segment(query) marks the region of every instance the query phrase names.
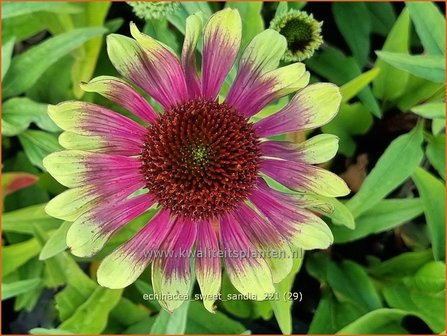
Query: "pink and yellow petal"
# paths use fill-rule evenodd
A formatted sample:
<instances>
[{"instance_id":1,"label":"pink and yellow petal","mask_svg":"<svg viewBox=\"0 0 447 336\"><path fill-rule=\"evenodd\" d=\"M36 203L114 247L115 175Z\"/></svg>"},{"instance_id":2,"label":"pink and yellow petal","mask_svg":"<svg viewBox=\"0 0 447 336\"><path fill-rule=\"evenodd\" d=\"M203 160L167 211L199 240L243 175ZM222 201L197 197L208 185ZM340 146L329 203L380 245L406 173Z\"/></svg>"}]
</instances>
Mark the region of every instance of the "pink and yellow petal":
<instances>
[{"instance_id":1,"label":"pink and yellow petal","mask_svg":"<svg viewBox=\"0 0 447 336\"><path fill-rule=\"evenodd\" d=\"M242 205L236 210L234 215L250 242L253 243L257 250L262 252L263 256L271 271L273 282L277 283L283 280L291 271L293 264L292 253L286 239L284 239L274 226L261 217L253 210L246 205Z\"/></svg>"},{"instance_id":2,"label":"pink and yellow petal","mask_svg":"<svg viewBox=\"0 0 447 336\"><path fill-rule=\"evenodd\" d=\"M154 110L140 94L127 83L123 80L115 77L107 76L101 76L93 79L90 82L81 84L81 88L85 91L98 93L110 100L125 108L141 119L149 123L153 123L158 117L157 113Z\"/></svg>"},{"instance_id":3,"label":"pink and yellow petal","mask_svg":"<svg viewBox=\"0 0 447 336\"><path fill-rule=\"evenodd\" d=\"M77 101L69 101L56 105L50 105L48 108L48 113L51 119L60 127L64 130L73 133L89 136L99 136L106 141L113 142L113 138L116 137L120 139L121 143L130 147L140 144L146 133L146 129L142 126L127 118L119 114L100 106L89 103Z\"/></svg>"},{"instance_id":4,"label":"pink and yellow petal","mask_svg":"<svg viewBox=\"0 0 447 336\"><path fill-rule=\"evenodd\" d=\"M319 164L330 160L336 155L338 148L338 142L339 138L336 136L328 134L320 134L309 139L302 143L297 143L286 141L265 141L260 144L260 148L263 156L277 158L289 161L301 162L309 164Z\"/></svg>"},{"instance_id":5,"label":"pink and yellow petal","mask_svg":"<svg viewBox=\"0 0 447 336\"><path fill-rule=\"evenodd\" d=\"M201 12L199 12L188 17L186 21L185 37L182 52L182 57L181 59L188 91L190 98L199 97L201 93L201 83L197 72L196 57L196 50L203 27L203 16Z\"/></svg>"},{"instance_id":6,"label":"pink and yellow petal","mask_svg":"<svg viewBox=\"0 0 447 336\"><path fill-rule=\"evenodd\" d=\"M180 306L184 301L189 299L189 294L191 286L190 253L196 237L197 229L197 224L191 220L185 219L177 218L171 230L159 250L167 254L156 259L152 265L152 285L155 293L160 298L159 303L167 310L171 312Z\"/></svg>"},{"instance_id":7,"label":"pink and yellow petal","mask_svg":"<svg viewBox=\"0 0 447 336\"><path fill-rule=\"evenodd\" d=\"M297 247L306 249L327 248L333 241L332 233L322 219L302 207L301 200L296 199L295 195L282 193L278 191L271 189L260 179L257 188L250 197L250 200L263 215L266 216L282 236L286 238L290 243Z\"/></svg>"},{"instance_id":8,"label":"pink and yellow petal","mask_svg":"<svg viewBox=\"0 0 447 336\"><path fill-rule=\"evenodd\" d=\"M256 134L260 137L267 137L290 132L311 129L319 127L329 122L337 114L341 101L341 96L340 89L335 85L328 83L317 83L309 86L298 92L286 106L278 112L268 117L257 122L254 127Z\"/></svg>"},{"instance_id":9,"label":"pink and yellow petal","mask_svg":"<svg viewBox=\"0 0 447 336\"><path fill-rule=\"evenodd\" d=\"M286 38L274 30L268 29L255 36L246 48L241 56L236 77L229 91L225 101L232 106L243 106L243 102L249 97L253 87L257 85L261 76L272 70L276 69L287 47Z\"/></svg>"},{"instance_id":10,"label":"pink and yellow petal","mask_svg":"<svg viewBox=\"0 0 447 336\"><path fill-rule=\"evenodd\" d=\"M97 272L97 278L98 282L101 286L114 289L123 288L133 283L153 260L157 257L156 253L170 230L172 225L172 221L168 212L164 210L160 210L154 218L149 221L134 237L116 249L101 262Z\"/></svg>"},{"instance_id":11,"label":"pink and yellow petal","mask_svg":"<svg viewBox=\"0 0 447 336\"><path fill-rule=\"evenodd\" d=\"M112 197L116 200L120 200L130 195L136 191L144 187L144 182L137 176L130 176L126 179L120 179L119 183L110 179L107 184L87 185L66 190L48 202L44 210L50 215L54 217L73 222L81 215L85 212L95 207L102 202L107 201L108 198Z\"/></svg>"},{"instance_id":12,"label":"pink and yellow petal","mask_svg":"<svg viewBox=\"0 0 447 336\"><path fill-rule=\"evenodd\" d=\"M65 131L59 137L59 142L62 147L66 149L88 151L118 155L133 156L139 155L141 152L141 144L124 137L112 136L104 133L100 135L83 135Z\"/></svg>"},{"instance_id":13,"label":"pink and yellow petal","mask_svg":"<svg viewBox=\"0 0 447 336\"><path fill-rule=\"evenodd\" d=\"M227 8L212 15L204 29L203 42L202 75L202 95L206 98L213 100L217 97L224 79L233 65L240 47L242 34L242 23L238 10Z\"/></svg>"},{"instance_id":14,"label":"pink and yellow petal","mask_svg":"<svg viewBox=\"0 0 447 336\"><path fill-rule=\"evenodd\" d=\"M136 158L114 155L101 154L74 150L64 150L66 151L55 152L47 156L43 161L44 166L47 170L58 182L67 187L72 188L79 187L88 184L102 185L106 183L120 184L130 177L138 178L143 180L139 173L140 165L140 161Z\"/></svg>"},{"instance_id":15,"label":"pink and yellow petal","mask_svg":"<svg viewBox=\"0 0 447 336\"><path fill-rule=\"evenodd\" d=\"M222 273L219 252L219 246L215 230L213 224L209 221L202 221L197 224L196 250L195 267L197 281L201 290L203 303L206 309L212 313L215 313L215 308L214 303L217 299L221 286L221 277Z\"/></svg>"},{"instance_id":16,"label":"pink and yellow petal","mask_svg":"<svg viewBox=\"0 0 447 336\"><path fill-rule=\"evenodd\" d=\"M304 64L300 63L296 63L281 68L270 71L260 77L251 87L246 90L245 95L240 96L239 100L229 103L235 108L241 112L244 116L251 117L260 111L271 102L305 87L308 83L310 74L305 69Z\"/></svg>"},{"instance_id":17,"label":"pink and yellow petal","mask_svg":"<svg viewBox=\"0 0 447 336\"><path fill-rule=\"evenodd\" d=\"M165 46L148 36L139 32L135 25L131 23L131 33L135 40L116 34L112 34L107 37L107 48L110 60L119 73L143 89L166 109L187 99L187 90L184 76L182 68L175 54Z\"/></svg>"},{"instance_id":18,"label":"pink and yellow petal","mask_svg":"<svg viewBox=\"0 0 447 336\"><path fill-rule=\"evenodd\" d=\"M265 260L261 257L256 249L250 242L237 221L232 215L226 215L221 219L219 227L220 229L221 249L227 253L224 257L226 270L231 281L235 288L242 294L249 295L257 300L264 300L266 296L275 292L273 284L271 271Z\"/></svg>"},{"instance_id":19,"label":"pink and yellow petal","mask_svg":"<svg viewBox=\"0 0 447 336\"><path fill-rule=\"evenodd\" d=\"M131 199L121 200L114 197L107 202L104 200L96 207L91 209L78 218L70 227L67 233L66 240L67 245L71 250L72 254L81 257L89 257L95 254L102 248L112 235L128 223L142 214L154 204L154 198L148 194L144 194Z\"/></svg>"},{"instance_id":20,"label":"pink and yellow petal","mask_svg":"<svg viewBox=\"0 0 447 336\"><path fill-rule=\"evenodd\" d=\"M299 231L292 237L291 242L294 246L301 248L305 250L322 249L327 249L333 242L333 236L331 231L327 224L321 219L315 215L309 213L308 218L306 222L299 226Z\"/></svg>"},{"instance_id":21,"label":"pink and yellow petal","mask_svg":"<svg viewBox=\"0 0 447 336\"><path fill-rule=\"evenodd\" d=\"M263 159L261 163L261 172L287 187L294 190L309 192L328 197L338 197L348 195L350 191L344 180L335 174L322 168L297 162L281 160Z\"/></svg>"}]
</instances>

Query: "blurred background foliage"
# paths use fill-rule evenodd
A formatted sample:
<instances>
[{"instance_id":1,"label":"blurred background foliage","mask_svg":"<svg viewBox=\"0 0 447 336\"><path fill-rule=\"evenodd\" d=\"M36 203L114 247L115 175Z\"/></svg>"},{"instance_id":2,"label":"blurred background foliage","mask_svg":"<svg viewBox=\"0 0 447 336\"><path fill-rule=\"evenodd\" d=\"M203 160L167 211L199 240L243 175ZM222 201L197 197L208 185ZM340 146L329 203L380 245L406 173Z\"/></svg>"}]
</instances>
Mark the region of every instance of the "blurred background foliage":
<instances>
[{"instance_id":1,"label":"blurred background foliage","mask_svg":"<svg viewBox=\"0 0 447 336\"><path fill-rule=\"evenodd\" d=\"M2 2L2 195L3 333L63 334L76 333L158 334L169 333L308 333L313 334L348 333L441 333L445 331L445 25L444 4L426 2L388 3L352 2L348 3L202 2L179 3L164 17L139 19L125 2ZM128 35L128 23L133 20L148 33L180 53L187 16L201 10L205 17L226 6L239 9L243 22L243 45L265 28L278 13L292 9L305 10L323 23L324 44L314 56L304 62L311 72L311 81L329 81L341 85L343 104L336 118L317 132L336 134L340 139L340 154L325 167L341 175L353 191L350 197L333 203L337 210L327 219L334 233L335 243L329 250L308 252L303 259L297 259L292 273L277 286L278 293L301 292L303 299L257 302L246 300L219 302L217 314L208 314L199 301L186 302L172 314L162 311L156 301L144 300L142 295L152 293L147 270L135 284L123 290L104 289L96 283L95 272L101 258L132 235L153 213L149 213L131 223L110 242L102 253L88 260L75 258L66 249L64 236L70 224L46 215L43 208L49 199L65 190L43 169L42 160L47 154L61 149L57 140L60 131L47 115L47 105L71 99L90 101L127 113L98 95L81 92L79 83L98 75L117 75L106 55L104 37L112 31ZM290 98L285 98L263 109L262 116L276 112ZM223 295L237 293L225 275L222 289ZM302 141L310 134L290 134L289 140ZM235 74L234 68L228 76L224 93Z\"/></svg>"}]
</instances>

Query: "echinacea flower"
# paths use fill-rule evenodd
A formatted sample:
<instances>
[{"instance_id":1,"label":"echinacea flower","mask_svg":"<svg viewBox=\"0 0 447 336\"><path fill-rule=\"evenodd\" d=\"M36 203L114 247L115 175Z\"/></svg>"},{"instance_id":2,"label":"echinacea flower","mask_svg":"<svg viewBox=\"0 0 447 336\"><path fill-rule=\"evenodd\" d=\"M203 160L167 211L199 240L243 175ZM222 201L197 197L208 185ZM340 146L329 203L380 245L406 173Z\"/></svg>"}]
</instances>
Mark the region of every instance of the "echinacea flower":
<instances>
[{"instance_id":1,"label":"echinacea flower","mask_svg":"<svg viewBox=\"0 0 447 336\"><path fill-rule=\"evenodd\" d=\"M140 18L144 20L158 19L166 17L173 12L178 8L179 4L178 2L166 1L130 1L126 3L131 6L135 15Z\"/></svg>"},{"instance_id":2,"label":"echinacea flower","mask_svg":"<svg viewBox=\"0 0 447 336\"><path fill-rule=\"evenodd\" d=\"M143 90L161 105L164 113L158 114L136 89L124 80L112 77L99 77L82 86L86 91L99 93L133 113L140 123L100 106L85 102L69 101L49 108L50 117L64 130L59 140L66 150L49 155L44 161L45 168L61 183L70 189L55 197L45 208L50 215L73 222L65 240L75 256L91 256L100 250L113 234L151 208L157 210L156 215L129 240L115 250L103 260L97 272L98 282L105 287L122 288L133 283L151 263L153 288L162 306L171 311L180 305L189 292L191 280L190 253L195 252L195 271L206 308L211 312L221 284L221 255L231 282L240 292L261 299L275 291L273 284L279 282L290 272L293 260L286 257L279 260L262 251L283 251L288 257L294 249L327 248L333 241L332 233L322 219L307 209L318 207L327 208L324 198L346 195L349 191L345 183L333 173L312 165L331 159L337 151L337 138L329 135L319 135L301 144L268 139L279 134L319 127L334 117L341 102L340 88L328 83L308 85L309 74L300 62L276 69L287 46L285 38L270 28L256 36L242 53L238 63L238 72L225 98L218 97L222 85L238 54L241 41L241 19L237 10L225 9L214 14L203 28L203 53L200 75L196 68L195 52L202 29L200 13L188 17L181 61L168 47L141 33L133 23L130 29L134 39L114 34L107 36L108 55L120 74ZM278 112L254 123L249 120L271 102L297 91L289 103ZM265 181L266 175L296 192L284 193L271 188ZM156 255L150 251L166 251L164 255Z\"/></svg>"},{"instance_id":3,"label":"echinacea flower","mask_svg":"<svg viewBox=\"0 0 447 336\"><path fill-rule=\"evenodd\" d=\"M323 23L314 19L312 14L307 14L306 12L292 9L287 12L278 15L271 21L270 28L275 30L286 37L288 47L282 59L287 62L293 62L302 61L313 56L315 50L317 50L323 42L321 34L321 28Z\"/></svg>"}]
</instances>

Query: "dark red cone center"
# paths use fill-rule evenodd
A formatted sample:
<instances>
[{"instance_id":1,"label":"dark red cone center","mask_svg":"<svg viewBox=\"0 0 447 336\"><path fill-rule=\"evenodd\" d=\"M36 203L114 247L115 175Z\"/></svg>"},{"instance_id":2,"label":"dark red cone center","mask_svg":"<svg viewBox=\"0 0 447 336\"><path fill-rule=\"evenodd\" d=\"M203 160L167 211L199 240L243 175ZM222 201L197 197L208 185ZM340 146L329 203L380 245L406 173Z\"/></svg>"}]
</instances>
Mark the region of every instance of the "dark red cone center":
<instances>
[{"instance_id":1,"label":"dark red cone center","mask_svg":"<svg viewBox=\"0 0 447 336\"><path fill-rule=\"evenodd\" d=\"M157 122L148 128L141 157L142 163L141 170L144 176L146 185L150 192L155 195L160 205L181 216L197 220L214 218L235 208L239 202L244 201L252 190L258 175L260 153L257 139L252 129L252 124L228 105L206 100L192 100L186 103L179 105L164 113Z\"/></svg>"}]
</instances>

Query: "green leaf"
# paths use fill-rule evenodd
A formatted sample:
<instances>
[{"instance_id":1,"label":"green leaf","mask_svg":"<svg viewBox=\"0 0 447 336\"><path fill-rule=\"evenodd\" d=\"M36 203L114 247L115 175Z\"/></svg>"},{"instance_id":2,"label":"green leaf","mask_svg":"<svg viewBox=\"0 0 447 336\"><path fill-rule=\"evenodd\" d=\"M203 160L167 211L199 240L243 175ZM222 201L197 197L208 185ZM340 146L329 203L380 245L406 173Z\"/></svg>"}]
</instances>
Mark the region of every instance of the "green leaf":
<instances>
[{"instance_id":1,"label":"green leaf","mask_svg":"<svg viewBox=\"0 0 447 336\"><path fill-rule=\"evenodd\" d=\"M376 59L375 67L380 69L380 74L373 80L373 91L375 96L385 101L390 101L395 99L401 95L404 91L408 81L409 75L407 72L397 69L380 59ZM409 50L410 30L410 22L408 10L403 10L389 33L381 51L408 53Z\"/></svg>"},{"instance_id":2,"label":"green leaf","mask_svg":"<svg viewBox=\"0 0 447 336\"><path fill-rule=\"evenodd\" d=\"M433 103L428 103L416 106L411 109L412 112L423 117L424 118L431 119L440 118L445 119L446 106L446 102L431 102Z\"/></svg>"},{"instance_id":3,"label":"green leaf","mask_svg":"<svg viewBox=\"0 0 447 336\"><path fill-rule=\"evenodd\" d=\"M334 18L338 28L346 41L359 65L362 67L366 62L370 49L370 35L372 27L368 9L364 3L356 2L358 3L333 3L332 7Z\"/></svg>"},{"instance_id":4,"label":"green leaf","mask_svg":"<svg viewBox=\"0 0 447 336\"><path fill-rule=\"evenodd\" d=\"M1 73L2 81L9 68L12 56L15 40L15 38L10 38L9 40L5 42L2 46L2 61L1 68L2 66Z\"/></svg>"},{"instance_id":5,"label":"green leaf","mask_svg":"<svg viewBox=\"0 0 447 336\"><path fill-rule=\"evenodd\" d=\"M445 260L445 226L446 216L445 207L446 201L445 188L445 184L428 172L421 168L417 168L412 177L412 178L416 185L422 200L424 210L433 249L433 253L436 260Z\"/></svg>"},{"instance_id":6,"label":"green leaf","mask_svg":"<svg viewBox=\"0 0 447 336\"><path fill-rule=\"evenodd\" d=\"M301 268L303 258L295 258L293 262L293 266L291 271L287 277L280 282L274 285L279 299L269 300L271 306L272 306L275 317L278 324L283 334L292 334L292 305L294 301L287 296L291 291L294 283L295 277ZM277 261L281 263L281 260Z\"/></svg>"},{"instance_id":7,"label":"green leaf","mask_svg":"<svg viewBox=\"0 0 447 336\"><path fill-rule=\"evenodd\" d=\"M370 14L372 27L372 32L385 36L389 33L396 19L396 15L393 8L392 4L388 2L365 2Z\"/></svg>"},{"instance_id":8,"label":"green leaf","mask_svg":"<svg viewBox=\"0 0 447 336\"><path fill-rule=\"evenodd\" d=\"M111 310L113 309L120 299L122 294L122 289L109 289L101 287L97 287L89 298L85 302L81 304L73 315L62 323L58 328L71 331L75 333L84 334L97 334L103 331L107 324L108 316Z\"/></svg>"},{"instance_id":9,"label":"green leaf","mask_svg":"<svg viewBox=\"0 0 447 336\"><path fill-rule=\"evenodd\" d=\"M445 82L445 56L414 55L410 55L403 53L398 53L382 51L376 51L378 57L384 61L399 69L414 75L434 82L441 83Z\"/></svg>"},{"instance_id":10,"label":"green leaf","mask_svg":"<svg viewBox=\"0 0 447 336\"><path fill-rule=\"evenodd\" d=\"M342 94L342 103L346 103L352 98L354 97L372 81L376 78L380 71L378 68L374 68L358 76L342 86L340 89Z\"/></svg>"},{"instance_id":11,"label":"green leaf","mask_svg":"<svg viewBox=\"0 0 447 336\"><path fill-rule=\"evenodd\" d=\"M40 245L36 239L30 239L26 241L7 246L2 248L2 276L4 277L13 272L23 265L38 254L40 250Z\"/></svg>"},{"instance_id":12,"label":"green leaf","mask_svg":"<svg viewBox=\"0 0 447 336\"><path fill-rule=\"evenodd\" d=\"M309 329L308 334L333 334L339 330L339 329L363 315L363 312L349 302L339 302L335 296L328 290L326 290L323 295L316 310Z\"/></svg>"},{"instance_id":13,"label":"green leaf","mask_svg":"<svg viewBox=\"0 0 447 336\"><path fill-rule=\"evenodd\" d=\"M161 310L156 319L150 331L150 334L184 334L186 327L188 312L190 301L185 301L181 306L176 309L171 313L169 313L165 310Z\"/></svg>"},{"instance_id":14,"label":"green leaf","mask_svg":"<svg viewBox=\"0 0 447 336\"><path fill-rule=\"evenodd\" d=\"M42 249L39 255L39 260L45 260L51 258L60 253L64 251L67 247L65 240L66 234L68 230L72 223L70 222L64 222L51 236L45 244Z\"/></svg>"},{"instance_id":15,"label":"green leaf","mask_svg":"<svg viewBox=\"0 0 447 336\"><path fill-rule=\"evenodd\" d=\"M176 53L180 53L180 46L177 40L172 38L172 32L169 28L169 22L165 19L159 19L146 21L146 24L144 25L143 32L148 35L158 40L159 41L164 43L173 49Z\"/></svg>"},{"instance_id":16,"label":"green leaf","mask_svg":"<svg viewBox=\"0 0 447 336\"><path fill-rule=\"evenodd\" d=\"M2 301L16 296L23 293L33 290L40 285L41 281L39 278L34 278L36 279L31 279L18 281L11 283L3 283L2 286Z\"/></svg>"},{"instance_id":17,"label":"green leaf","mask_svg":"<svg viewBox=\"0 0 447 336\"><path fill-rule=\"evenodd\" d=\"M82 81L88 81L91 79L96 66L103 41L103 37L99 36L89 40L81 47L79 51L82 57L76 57L72 70L72 74L73 90L75 95L78 99L81 98L84 92L79 85ZM77 15L78 21L75 21L76 26L89 27L100 27L104 25L104 21L105 19L111 4L110 2L87 2L82 4L84 11L82 15L78 16Z\"/></svg>"},{"instance_id":18,"label":"green leaf","mask_svg":"<svg viewBox=\"0 0 447 336\"><path fill-rule=\"evenodd\" d=\"M190 304L190 300L186 300L177 308L171 313L170 313L165 310L161 310L157 316L155 321L150 330L150 334L183 334L185 333L188 316L188 312ZM189 294L190 296L194 285L196 276L192 275L191 282L191 286Z\"/></svg>"},{"instance_id":19,"label":"green leaf","mask_svg":"<svg viewBox=\"0 0 447 336\"><path fill-rule=\"evenodd\" d=\"M24 149L25 153L29 159L32 164L44 170L42 160L49 154L63 149L58 142L58 137L54 134L49 133L41 131L29 130L19 134L19 139Z\"/></svg>"},{"instance_id":20,"label":"green leaf","mask_svg":"<svg viewBox=\"0 0 447 336\"><path fill-rule=\"evenodd\" d=\"M413 173L420 163L423 157L421 145L423 139L422 124L421 122L410 133L400 136L391 143L379 159L375 166L364 181L360 189L346 204L354 216L356 218L367 210L371 208L395 189L407 179Z\"/></svg>"},{"instance_id":21,"label":"green leaf","mask_svg":"<svg viewBox=\"0 0 447 336\"><path fill-rule=\"evenodd\" d=\"M405 334L408 332L401 325L402 320L408 313L403 310L385 308L381 308L370 312L359 318L337 332L337 334Z\"/></svg>"},{"instance_id":22,"label":"green leaf","mask_svg":"<svg viewBox=\"0 0 447 336\"><path fill-rule=\"evenodd\" d=\"M181 33L181 34L185 35L186 21L187 17L198 12L202 12L204 16L204 22L207 22L208 19L212 14L211 8L207 2L180 2L180 7L173 12L168 15L168 19L170 23L178 29Z\"/></svg>"},{"instance_id":23,"label":"green leaf","mask_svg":"<svg viewBox=\"0 0 447 336\"><path fill-rule=\"evenodd\" d=\"M46 29L45 25L46 24L33 14L25 15L18 16L8 19L2 19L2 38L4 41L8 41L14 38L16 43L23 41L29 38Z\"/></svg>"},{"instance_id":24,"label":"green leaf","mask_svg":"<svg viewBox=\"0 0 447 336\"><path fill-rule=\"evenodd\" d=\"M383 291L385 299L390 307L400 309L417 316L426 322L429 327L436 333L441 333L445 328L445 268L440 269L437 265L434 269L430 265L428 270L424 265L421 274L419 270L413 278L407 278L400 284L385 287ZM438 283L434 286L430 279L426 279L427 275L435 276ZM444 270L443 275L439 272ZM432 290L440 288L442 290Z\"/></svg>"},{"instance_id":25,"label":"green leaf","mask_svg":"<svg viewBox=\"0 0 447 336\"><path fill-rule=\"evenodd\" d=\"M445 33L446 29L446 24L445 17L434 3L426 2L408 2L406 5L410 12L411 17L426 53L433 55L445 55L446 43L446 37Z\"/></svg>"},{"instance_id":26,"label":"green leaf","mask_svg":"<svg viewBox=\"0 0 447 336\"><path fill-rule=\"evenodd\" d=\"M415 275L413 279L413 284L420 289L428 292L432 292L436 293L445 290L446 274L446 266L444 262L438 261L433 261L426 264L419 269Z\"/></svg>"},{"instance_id":27,"label":"green leaf","mask_svg":"<svg viewBox=\"0 0 447 336\"><path fill-rule=\"evenodd\" d=\"M65 330L59 329L54 329L38 328L34 328L29 331L30 334L43 335L64 335L75 334L73 333Z\"/></svg>"},{"instance_id":28,"label":"green leaf","mask_svg":"<svg viewBox=\"0 0 447 336\"><path fill-rule=\"evenodd\" d=\"M5 77L3 85L3 97L5 98L21 94L31 87L48 68L58 60L77 48L84 43L92 38L105 33L107 29L98 27L96 28L82 28L73 30L48 39L45 41L29 49L12 60L11 66Z\"/></svg>"},{"instance_id":29,"label":"green leaf","mask_svg":"<svg viewBox=\"0 0 447 336\"><path fill-rule=\"evenodd\" d=\"M65 13L75 13L79 12L76 6L67 3L61 2L55 2L50 1L46 2L2 2L2 20L23 15L28 14L34 13L40 11L67 12Z\"/></svg>"},{"instance_id":30,"label":"green leaf","mask_svg":"<svg viewBox=\"0 0 447 336\"><path fill-rule=\"evenodd\" d=\"M334 236L334 241L337 243L345 243L363 238L369 235L387 231L401 225L422 214L423 210L420 199L387 199L382 200L373 207L367 210L356 219L356 229L352 230L342 227L331 227L331 230Z\"/></svg>"},{"instance_id":31,"label":"green leaf","mask_svg":"<svg viewBox=\"0 0 447 336\"><path fill-rule=\"evenodd\" d=\"M442 131L446 129L446 123L445 119L434 119L432 122L432 127L431 127L433 135L439 135Z\"/></svg>"},{"instance_id":32,"label":"green leaf","mask_svg":"<svg viewBox=\"0 0 447 336\"><path fill-rule=\"evenodd\" d=\"M329 123L322 127L323 132L336 135L340 138L339 145L339 152L349 157L350 157L354 154L356 147L356 143L353 138L354 135L364 134L369 130L373 123L373 117L366 107L360 103L355 103L353 104L343 104L335 118Z\"/></svg>"},{"instance_id":33,"label":"green leaf","mask_svg":"<svg viewBox=\"0 0 447 336\"><path fill-rule=\"evenodd\" d=\"M369 273L376 277L383 279L389 277L394 277L401 278L407 276L411 276L416 273L418 269L422 267L425 264L433 259L431 251L425 250L426 251L409 252L403 253L397 256L387 260L379 264L374 266L369 269Z\"/></svg>"},{"instance_id":34,"label":"green leaf","mask_svg":"<svg viewBox=\"0 0 447 336\"><path fill-rule=\"evenodd\" d=\"M109 318L109 322L113 322L115 324L119 324L122 328L134 326L139 323L146 322L147 314L147 310L145 307L141 306L139 302L134 303L130 300L124 297L122 297L118 303L110 313ZM148 333L151 327L146 324L146 328L143 333ZM128 332L123 332L123 334L130 333ZM106 328L104 332L108 333ZM154 317L151 319L155 319Z\"/></svg>"},{"instance_id":35,"label":"green leaf","mask_svg":"<svg viewBox=\"0 0 447 336\"><path fill-rule=\"evenodd\" d=\"M2 227L3 231L8 232L12 232L28 234L33 234L33 225L36 225L40 227L44 230L49 230L58 228L60 226L61 220L52 217L46 214L44 209L47 204L39 204L16 210L2 214Z\"/></svg>"},{"instance_id":36,"label":"green leaf","mask_svg":"<svg viewBox=\"0 0 447 336\"><path fill-rule=\"evenodd\" d=\"M339 264L330 263L328 267L327 279L329 284L336 294L339 297L349 302L365 313L382 307L382 305L378 294L364 269L359 265L353 262L345 260Z\"/></svg>"},{"instance_id":37,"label":"green leaf","mask_svg":"<svg viewBox=\"0 0 447 336\"><path fill-rule=\"evenodd\" d=\"M235 1L226 2L226 7L234 8L238 10L240 14L242 22L242 32L241 51L245 49L248 44L256 35L264 30L264 23L263 19L261 15L262 7L263 3L259 1L241 2Z\"/></svg>"},{"instance_id":38,"label":"green leaf","mask_svg":"<svg viewBox=\"0 0 447 336\"><path fill-rule=\"evenodd\" d=\"M440 176L445 180L446 176L445 177L446 171L446 138L445 134L440 134L428 140L428 145L426 149L426 155L431 164L437 171Z\"/></svg>"},{"instance_id":39,"label":"green leaf","mask_svg":"<svg viewBox=\"0 0 447 336\"><path fill-rule=\"evenodd\" d=\"M52 132L56 132L60 130L49 117L47 113L48 104L38 103L26 97L19 97L7 100L3 105L2 114L2 134L6 136L11 136L18 135L29 127L31 123L34 123L42 129Z\"/></svg>"},{"instance_id":40,"label":"green leaf","mask_svg":"<svg viewBox=\"0 0 447 336\"><path fill-rule=\"evenodd\" d=\"M435 99L439 94L441 97L445 97L445 84L441 83L436 83L411 75L410 74L407 84L403 93L396 101L398 106L401 111L408 111L412 107L416 105L428 102Z\"/></svg>"},{"instance_id":41,"label":"green leaf","mask_svg":"<svg viewBox=\"0 0 447 336\"><path fill-rule=\"evenodd\" d=\"M190 302L187 324L185 334L209 334L207 335L215 334L242 334L246 329L242 324L231 319L221 312L217 311L215 314L211 314L204 308L202 302Z\"/></svg>"},{"instance_id":42,"label":"green leaf","mask_svg":"<svg viewBox=\"0 0 447 336\"><path fill-rule=\"evenodd\" d=\"M56 294L55 298L56 304L59 314L59 318L61 321L65 321L75 314L78 308L88 300L98 286L94 280L90 279L88 275L83 272L75 261L65 252L55 258L61 259L65 266L64 270L65 272L65 277L68 285L60 292Z\"/></svg>"}]
</instances>

